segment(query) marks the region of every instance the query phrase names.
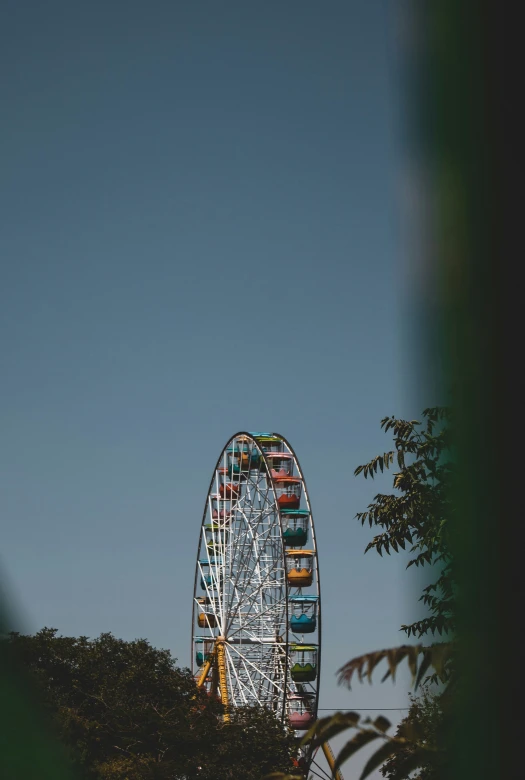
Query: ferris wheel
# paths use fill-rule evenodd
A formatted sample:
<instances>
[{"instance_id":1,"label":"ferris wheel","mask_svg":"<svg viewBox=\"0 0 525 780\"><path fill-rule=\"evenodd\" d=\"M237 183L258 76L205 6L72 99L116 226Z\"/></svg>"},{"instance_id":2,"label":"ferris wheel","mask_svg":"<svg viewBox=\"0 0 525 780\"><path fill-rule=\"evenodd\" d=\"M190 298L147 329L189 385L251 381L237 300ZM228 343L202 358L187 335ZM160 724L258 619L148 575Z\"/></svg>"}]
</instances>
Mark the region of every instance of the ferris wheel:
<instances>
[{"instance_id":1,"label":"ferris wheel","mask_svg":"<svg viewBox=\"0 0 525 780\"><path fill-rule=\"evenodd\" d=\"M321 654L321 606L319 572L314 524L307 488L298 460L290 444L280 434L261 432L239 432L231 438L219 456L209 485L200 532L195 576L192 622L192 670L198 685L221 700L225 708L224 720L228 722L232 707L256 704L270 709L297 732L308 730L317 718ZM328 747L324 751L329 764L333 767L333 755Z\"/></svg>"}]
</instances>

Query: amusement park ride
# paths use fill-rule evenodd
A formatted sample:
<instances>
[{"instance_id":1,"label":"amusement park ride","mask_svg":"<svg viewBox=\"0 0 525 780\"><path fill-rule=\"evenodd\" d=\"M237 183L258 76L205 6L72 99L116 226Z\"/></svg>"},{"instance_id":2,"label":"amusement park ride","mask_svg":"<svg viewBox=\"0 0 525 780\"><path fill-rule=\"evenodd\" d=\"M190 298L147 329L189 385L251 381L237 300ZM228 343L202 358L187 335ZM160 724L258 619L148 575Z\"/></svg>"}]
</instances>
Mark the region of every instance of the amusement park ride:
<instances>
[{"instance_id":1,"label":"amusement park ride","mask_svg":"<svg viewBox=\"0 0 525 780\"><path fill-rule=\"evenodd\" d=\"M231 707L256 704L270 708L280 720L287 721L300 737L316 720L318 704L321 654L321 599L318 562L313 519L305 481L294 451L284 437L275 433L241 433L231 438L219 457L210 483L200 532L194 589L192 624L192 665L197 684L225 705L224 721L229 721ZM315 754L308 750L299 755L298 763L306 778L311 767L318 766ZM334 765L333 753L327 744L322 749L331 771ZM343 780L338 771L334 777Z\"/></svg>"}]
</instances>

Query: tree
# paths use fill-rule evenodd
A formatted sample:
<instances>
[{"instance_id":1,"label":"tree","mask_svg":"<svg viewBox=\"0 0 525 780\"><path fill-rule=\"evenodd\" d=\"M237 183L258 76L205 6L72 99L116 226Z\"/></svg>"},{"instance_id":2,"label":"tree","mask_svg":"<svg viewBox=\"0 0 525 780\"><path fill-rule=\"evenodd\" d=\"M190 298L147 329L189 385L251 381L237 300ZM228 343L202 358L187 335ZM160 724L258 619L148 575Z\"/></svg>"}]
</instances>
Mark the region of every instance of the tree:
<instances>
[{"instance_id":1,"label":"tree","mask_svg":"<svg viewBox=\"0 0 525 780\"><path fill-rule=\"evenodd\" d=\"M439 777L445 765L446 757L445 751L438 749L444 745L442 737L444 721L442 703L440 695L427 686L423 688L419 696L409 695L411 704L408 715L399 726L395 736L400 736L408 727L418 734L419 741L432 750L417 758L418 768L417 775L413 775L413 780L434 780ZM413 769L414 758L416 751L414 742L409 742L398 750L390 755L381 768L382 775L389 780L405 780Z\"/></svg>"},{"instance_id":2,"label":"tree","mask_svg":"<svg viewBox=\"0 0 525 780\"><path fill-rule=\"evenodd\" d=\"M450 524L455 519L452 492L454 470L451 454L451 416L448 408L434 407L423 410L423 422L386 417L381 421L382 430L393 433L394 448L357 467L354 474L372 478L395 463L398 469L393 475L394 493L378 493L366 510L355 515L359 522L379 529L364 551L375 549L379 555L408 549L411 555L407 566L426 567L439 572L436 580L425 586L420 599L428 609L428 615L423 619L401 627L408 637L453 635L455 630L455 580L449 533ZM315 747L349 728L356 732L336 758L336 768L363 746L374 740L382 741L382 745L371 757L360 776L362 780L379 767L384 766L384 775L392 780L400 780L416 769L421 768L420 780L433 780L445 765L444 737L451 698L457 685L454 675L454 641L446 641L428 645L408 645L371 652L351 660L339 670L339 682L350 686L355 673L361 682L365 674L371 682L374 669L384 660L388 665L382 681L395 676L398 665L407 659L416 689L421 683L446 684L446 688L435 699L424 693L420 699L413 698L409 714L399 726L394 737L387 734L391 724L386 717L362 720L357 712L339 713L317 721L304 739Z\"/></svg>"},{"instance_id":3,"label":"tree","mask_svg":"<svg viewBox=\"0 0 525 780\"><path fill-rule=\"evenodd\" d=\"M388 417L380 421L384 432L392 431L395 448L356 468L355 474L371 477L396 463L398 470L393 475L394 494L377 494L364 512L357 513L357 520L380 529L364 551L375 549L379 554L408 549L411 555L407 566L426 567L439 572L436 580L426 585L420 598L430 613L423 619L401 627L408 636L453 635L455 630L455 580L449 533L450 524L455 519L452 493L454 470L451 455L451 414L448 408L434 407L423 410L423 423ZM369 680L375 667L385 658L389 666L382 680L394 675L398 664L406 657L411 668L416 688L424 681L431 683L446 683L447 687L439 693L431 694L426 687L418 698L412 697L409 713L399 726L394 737L389 738L386 733L390 725L386 718L381 721L380 735L368 739L383 737L385 743L370 760L368 769L383 765L382 774L390 780L400 780L419 767L421 780L435 779L446 764L445 738L450 701L457 684L454 675L454 642L448 641L427 646L403 646L373 653L351 660L339 672L340 681L349 684L356 670L360 679L365 666ZM351 755L363 739L361 730L342 751L342 757ZM424 678L431 668L433 673Z\"/></svg>"},{"instance_id":4,"label":"tree","mask_svg":"<svg viewBox=\"0 0 525 780\"><path fill-rule=\"evenodd\" d=\"M204 769L198 776L199 780L245 780L259 780L272 770L289 772L293 766L293 758L297 751L294 733L282 725L271 712L262 707L246 707L233 709L230 722L221 726L215 731L213 743L208 751Z\"/></svg>"},{"instance_id":5,"label":"tree","mask_svg":"<svg viewBox=\"0 0 525 780\"><path fill-rule=\"evenodd\" d=\"M384 418L380 423L385 433L392 429L395 449L377 456L367 463L356 468L355 474L373 478L380 468L382 472L396 461L399 470L393 474L394 494L377 494L364 512L359 512L356 516L359 521L382 529L367 546L365 550L375 549L380 555L408 547L412 556L407 566L441 568L437 581L425 587L421 599L431 613L425 619L401 627L407 634L419 637L429 634L454 633L454 588L453 567L448 529L454 513L451 488L454 471L451 459L450 411L442 406L423 410L424 425L415 420L407 421L393 417Z\"/></svg>"},{"instance_id":6,"label":"tree","mask_svg":"<svg viewBox=\"0 0 525 780\"><path fill-rule=\"evenodd\" d=\"M178 669L168 650L156 650L144 639L126 642L106 633L93 640L59 636L56 629L44 628L32 637L11 633L7 641L12 654L20 665L28 670L42 694L44 705L62 743L66 745L79 777L91 780L226 780L239 777L256 780L271 770L290 771L295 745L293 735L278 722L272 713L261 709L245 708L234 713L230 724L222 724L220 717L222 706L197 688L189 670Z\"/></svg>"}]
</instances>

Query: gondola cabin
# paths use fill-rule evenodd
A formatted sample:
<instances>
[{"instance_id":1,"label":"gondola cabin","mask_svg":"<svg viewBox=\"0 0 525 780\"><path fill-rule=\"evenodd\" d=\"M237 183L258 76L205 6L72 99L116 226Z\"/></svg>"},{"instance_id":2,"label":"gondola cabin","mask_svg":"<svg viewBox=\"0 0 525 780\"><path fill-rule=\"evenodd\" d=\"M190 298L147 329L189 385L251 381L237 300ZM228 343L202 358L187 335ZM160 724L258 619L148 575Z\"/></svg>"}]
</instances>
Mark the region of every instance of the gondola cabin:
<instances>
[{"instance_id":1,"label":"gondola cabin","mask_svg":"<svg viewBox=\"0 0 525 780\"><path fill-rule=\"evenodd\" d=\"M213 526L205 526L206 544L207 549L211 555L220 555L224 553L226 545L227 545L229 536L229 529L221 528L213 528Z\"/></svg>"},{"instance_id":2,"label":"gondola cabin","mask_svg":"<svg viewBox=\"0 0 525 780\"><path fill-rule=\"evenodd\" d=\"M206 547L209 552L213 554L218 553L222 553L225 549L227 538L223 537L217 540L210 539L207 543Z\"/></svg>"},{"instance_id":3,"label":"gondola cabin","mask_svg":"<svg viewBox=\"0 0 525 780\"><path fill-rule=\"evenodd\" d=\"M207 597L201 597L196 600L198 604L199 611L197 617L197 623L200 628L213 628L217 626L216 618L214 614L205 610L215 601Z\"/></svg>"},{"instance_id":4,"label":"gondola cabin","mask_svg":"<svg viewBox=\"0 0 525 780\"><path fill-rule=\"evenodd\" d=\"M218 506L221 502L224 503L224 499L219 496L221 495L215 495L211 497L211 514L213 520L220 520L226 522L230 520L231 516L231 511L224 508L219 509Z\"/></svg>"},{"instance_id":5,"label":"gondola cabin","mask_svg":"<svg viewBox=\"0 0 525 780\"><path fill-rule=\"evenodd\" d=\"M288 715L291 727L298 731L303 731L308 729L312 726L316 719L315 704L315 694L300 693L302 694L293 694L288 697Z\"/></svg>"},{"instance_id":6,"label":"gondola cabin","mask_svg":"<svg viewBox=\"0 0 525 780\"><path fill-rule=\"evenodd\" d=\"M292 475L294 460L292 454L279 451L280 452L272 452L266 453L266 457L270 470L271 476L275 479L279 477L287 477Z\"/></svg>"},{"instance_id":7,"label":"gondola cabin","mask_svg":"<svg viewBox=\"0 0 525 780\"><path fill-rule=\"evenodd\" d=\"M223 523L218 521L218 518L217 521L214 521L205 525L205 531L207 535L217 535L227 533L229 533L229 528Z\"/></svg>"},{"instance_id":8,"label":"gondola cabin","mask_svg":"<svg viewBox=\"0 0 525 780\"><path fill-rule=\"evenodd\" d=\"M194 638L195 658L195 662L197 666L201 667L207 659L205 659L204 648L203 646L204 640L203 638Z\"/></svg>"},{"instance_id":9,"label":"gondola cabin","mask_svg":"<svg viewBox=\"0 0 525 780\"><path fill-rule=\"evenodd\" d=\"M217 579L220 585L222 578L222 566L219 566L215 571L215 577L210 570L210 561L212 564L221 563L221 559L210 556L210 560L204 559L199 561L199 568L201 572L200 584L202 590L206 591L208 589L217 587Z\"/></svg>"},{"instance_id":10,"label":"gondola cabin","mask_svg":"<svg viewBox=\"0 0 525 780\"><path fill-rule=\"evenodd\" d=\"M283 529L283 540L286 547L302 547L308 540L309 510L283 510L281 513L281 518Z\"/></svg>"},{"instance_id":11,"label":"gondola cabin","mask_svg":"<svg viewBox=\"0 0 525 780\"><path fill-rule=\"evenodd\" d=\"M215 640L203 637L197 637L195 640L195 661L200 668L204 663L212 658L214 647L214 641Z\"/></svg>"},{"instance_id":12,"label":"gondola cabin","mask_svg":"<svg viewBox=\"0 0 525 780\"><path fill-rule=\"evenodd\" d=\"M314 557L314 552L306 550L289 550L285 553L287 574L287 580L290 587L299 588L308 587L312 585L313 579Z\"/></svg>"},{"instance_id":13,"label":"gondola cabin","mask_svg":"<svg viewBox=\"0 0 525 780\"><path fill-rule=\"evenodd\" d=\"M229 499L236 498L239 496L241 488L239 482L222 481L219 485L219 494L222 499Z\"/></svg>"},{"instance_id":14,"label":"gondola cabin","mask_svg":"<svg viewBox=\"0 0 525 780\"><path fill-rule=\"evenodd\" d=\"M226 545L230 533L230 529L223 524L218 522L216 523L206 524L204 528L205 528L205 532L207 543L212 541L215 542L221 542Z\"/></svg>"},{"instance_id":15,"label":"gondola cabin","mask_svg":"<svg viewBox=\"0 0 525 780\"><path fill-rule=\"evenodd\" d=\"M251 441L245 437L240 437L232 444L226 450L228 461L227 473L232 477L240 475L244 477L250 471L259 468L260 456L258 451Z\"/></svg>"},{"instance_id":16,"label":"gondola cabin","mask_svg":"<svg viewBox=\"0 0 525 780\"><path fill-rule=\"evenodd\" d=\"M272 452L278 452L282 450L283 444L281 439L270 434L253 434L254 438L256 439L259 446L263 452L267 455Z\"/></svg>"},{"instance_id":17,"label":"gondola cabin","mask_svg":"<svg viewBox=\"0 0 525 780\"><path fill-rule=\"evenodd\" d=\"M212 613L199 612L197 620L198 626L201 628L215 628L217 625L217 621L215 615Z\"/></svg>"},{"instance_id":18,"label":"gondola cabin","mask_svg":"<svg viewBox=\"0 0 525 780\"><path fill-rule=\"evenodd\" d=\"M288 509L299 509L301 500L302 480L297 477L277 477L274 482L276 497L281 511Z\"/></svg>"},{"instance_id":19,"label":"gondola cabin","mask_svg":"<svg viewBox=\"0 0 525 780\"><path fill-rule=\"evenodd\" d=\"M315 633L317 626L318 596L302 595L298 596L292 596L289 598L290 612L290 628L292 632L299 635Z\"/></svg>"},{"instance_id":20,"label":"gondola cabin","mask_svg":"<svg viewBox=\"0 0 525 780\"><path fill-rule=\"evenodd\" d=\"M307 682L313 682L317 676L317 667L318 649L317 645L294 644L290 648L290 673L293 681L302 683Z\"/></svg>"}]
</instances>

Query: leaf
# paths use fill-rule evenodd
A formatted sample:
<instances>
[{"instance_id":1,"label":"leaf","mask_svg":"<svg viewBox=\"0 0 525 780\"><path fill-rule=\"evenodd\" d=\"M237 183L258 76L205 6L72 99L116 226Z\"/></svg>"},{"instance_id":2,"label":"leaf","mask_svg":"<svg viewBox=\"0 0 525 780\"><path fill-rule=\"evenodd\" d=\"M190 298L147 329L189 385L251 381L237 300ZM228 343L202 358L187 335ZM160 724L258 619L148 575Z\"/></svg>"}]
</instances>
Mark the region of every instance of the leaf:
<instances>
[{"instance_id":1,"label":"leaf","mask_svg":"<svg viewBox=\"0 0 525 780\"><path fill-rule=\"evenodd\" d=\"M389 665L389 670L383 679L387 679L396 669L399 664L408 653L413 651L412 646L404 645L403 646L374 652L362 655L352 659L339 670L339 684L346 682L349 688L354 673L357 672L360 682L363 682L363 668L366 663L367 669L367 676L370 682L373 671L380 661L387 657Z\"/></svg>"},{"instance_id":2,"label":"leaf","mask_svg":"<svg viewBox=\"0 0 525 780\"><path fill-rule=\"evenodd\" d=\"M395 677L397 669L396 649L388 649L386 653L387 660L389 668L388 670L380 682L384 682L391 674L392 678L392 681L395 682Z\"/></svg>"},{"instance_id":3,"label":"leaf","mask_svg":"<svg viewBox=\"0 0 525 780\"><path fill-rule=\"evenodd\" d=\"M373 722L374 727L384 733L391 727L391 723L385 716L379 715Z\"/></svg>"},{"instance_id":4,"label":"leaf","mask_svg":"<svg viewBox=\"0 0 525 780\"><path fill-rule=\"evenodd\" d=\"M431 664L432 657L431 653L430 648L426 648L423 655L423 659L420 665L416 681L414 686L416 690L420 683Z\"/></svg>"},{"instance_id":5,"label":"leaf","mask_svg":"<svg viewBox=\"0 0 525 780\"><path fill-rule=\"evenodd\" d=\"M301 745L304 744L315 736L316 734L321 732L339 713L334 714L336 715L331 716L327 716L323 718L317 720L310 728L304 736L301 741Z\"/></svg>"},{"instance_id":6,"label":"leaf","mask_svg":"<svg viewBox=\"0 0 525 780\"><path fill-rule=\"evenodd\" d=\"M405 748L405 745L397 741L389 740L374 753L367 762L360 776L359 780L365 780L374 770L380 766L392 755Z\"/></svg>"},{"instance_id":7,"label":"leaf","mask_svg":"<svg viewBox=\"0 0 525 780\"><path fill-rule=\"evenodd\" d=\"M312 738L307 739L308 734L302 739L301 744L305 744L311 740L311 744L314 748L328 741L341 732L350 728L355 727L359 723L360 715L355 712L342 713L340 712L327 719L329 722L324 724L321 728L317 729Z\"/></svg>"},{"instance_id":8,"label":"leaf","mask_svg":"<svg viewBox=\"0 0 525 780\"><path fill-rule=\"evenodd\" d=\"M367 671L367 677L370 684L372 683L372 673L374 669L378 664L385 656L385 651L380 651L375 653L369 654L368 658Z\"/></svg>"},{"instance_id":9,"label":"leaf","mask_svg":"<svg viewBox=\"0 0 525 780\"><path fill-rule=\"evenodd\" d=\"M407 659L409 667L412 677L412 685L416 677L418 660L418 657L422 649L420 645L416 646L409 646L407 653Z\"/></svg>"},{"instance_id":10,"label":"leaf","mask_svg":"<svg viewBox=\"0 0 525 780\"><path fill-rule=\"evenodd\" d=\"M450 645L447 643L440 643L432 647L431 658L431 663L440 679L444 674L444 666L450 655Z\"/></svg>"},{"instance_id":11,"label":"leaf","mask_svg":"<svg viewBox=\"0 0 525 780\"><path fill-rule=\"evenodd\" d=\"M367 744L381 736L375 731L367 729L359 732L350 740L345 745L337 756L334 769L336 770L352 755Z\"/></svg>"}]
</instances>

